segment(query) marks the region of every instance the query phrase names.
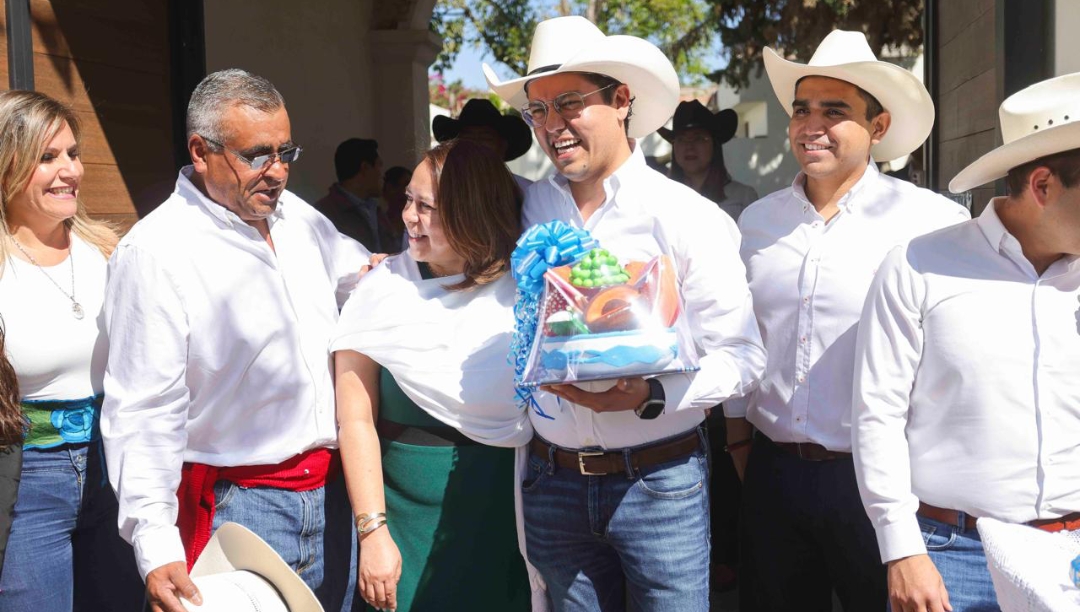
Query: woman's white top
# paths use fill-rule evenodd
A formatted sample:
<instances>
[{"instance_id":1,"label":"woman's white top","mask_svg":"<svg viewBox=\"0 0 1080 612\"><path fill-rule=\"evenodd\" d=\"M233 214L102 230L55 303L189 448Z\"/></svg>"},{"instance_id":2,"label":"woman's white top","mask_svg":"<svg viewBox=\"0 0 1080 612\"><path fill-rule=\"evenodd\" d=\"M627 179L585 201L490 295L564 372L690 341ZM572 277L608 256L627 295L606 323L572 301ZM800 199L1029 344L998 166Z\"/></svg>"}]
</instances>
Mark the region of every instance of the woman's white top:
<instances>
[{"instance_id":1,"label":"woman's white top","mask_svg":"<svg viewBox=\"0 0 1080 612\"><path fill-rule=\"evenodd\" d=\"M99 321L106 279L106 257L97 249L71 233L71 255L58 265L38 267L9 253L0 276L0 314L6 334L6 354L17 375L21 397L27 400L63 400L80 399L101 393L108 345ZM70 294L72 287L72 266L74 266L74 297L85 313L81 320L73 316Z\"/></svg>"}]
</instances>

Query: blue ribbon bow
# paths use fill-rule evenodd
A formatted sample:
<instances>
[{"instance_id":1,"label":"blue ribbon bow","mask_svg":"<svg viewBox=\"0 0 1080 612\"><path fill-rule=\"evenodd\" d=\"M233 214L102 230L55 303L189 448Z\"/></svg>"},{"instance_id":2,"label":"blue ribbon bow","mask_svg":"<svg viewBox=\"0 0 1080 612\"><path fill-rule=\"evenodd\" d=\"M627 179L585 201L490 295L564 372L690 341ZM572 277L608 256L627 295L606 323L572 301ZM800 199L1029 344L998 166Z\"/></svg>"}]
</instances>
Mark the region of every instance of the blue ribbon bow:
<instances>
[{"instance_id":1,"label":"blue ribbon bow","mask_svg":"<svg viewBox=\"0 0 1080 612\"><path fill-rule=\"evenodd\" d=\"M516 392L521 408L531 407L538 416L550 419L554 418L545 413L532 396L532 390L521 387L523 375L535 337L540 315L540 301L544 288L544 273L550 268L575 264L600 244L586 231L571 227L560 221L557 220L533 226L523 234L511 256L511 271L517 283L517 296L514 310L515 318L515 330L509 360L515 367Z\"/></svg>"}]
</instances>

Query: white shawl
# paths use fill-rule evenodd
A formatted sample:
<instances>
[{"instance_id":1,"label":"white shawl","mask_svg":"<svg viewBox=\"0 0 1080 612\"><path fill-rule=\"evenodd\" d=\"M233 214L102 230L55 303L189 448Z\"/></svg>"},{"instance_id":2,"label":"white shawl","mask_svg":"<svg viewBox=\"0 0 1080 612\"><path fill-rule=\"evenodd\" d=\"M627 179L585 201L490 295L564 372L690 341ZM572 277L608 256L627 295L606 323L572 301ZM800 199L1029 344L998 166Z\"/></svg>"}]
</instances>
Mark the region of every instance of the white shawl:
<instances>
[{"instance_id":1,"label":"white shawl","mask_svg":"<svg viewBox=\"0 0 1080 612\"><path fill-rule=\"evenodd\" d=\"M514 309L516 287L510 273L487 285L462 291L449 291L445 287L462 281L463 275L422 280L417 263L406 252L390 257L365 275L343 308L329 351L348 350L358 351L387 369L407 396L431 416L483 444L517 448L514 486L519 544L529 572L534 612L547 610L545 586L538 572L526 560L520 486L532 431L526 410L518 406L513 382L514 372L508 358L514 327Z\"/></svg>"}]
</instances>

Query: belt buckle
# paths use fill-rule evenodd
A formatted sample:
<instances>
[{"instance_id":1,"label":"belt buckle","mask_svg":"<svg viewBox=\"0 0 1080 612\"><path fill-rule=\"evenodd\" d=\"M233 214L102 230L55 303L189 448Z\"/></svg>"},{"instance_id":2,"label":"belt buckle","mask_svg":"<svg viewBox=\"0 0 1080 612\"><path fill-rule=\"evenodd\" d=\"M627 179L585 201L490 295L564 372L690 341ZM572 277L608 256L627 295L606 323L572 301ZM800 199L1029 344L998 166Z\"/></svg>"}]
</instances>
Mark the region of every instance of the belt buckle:
<instances>
[{"instance_id":1,"label":"belt buckle","mask_svg":"<svg viewBox=\"0 0 1080 612\"><path fill-rule=\"evenodd\" d=\"M605 454L603 451L577 451L579 470L581 475L596 476L606 475L602 473L594 473L587 471L584 462L585 458L601 456Z\"/></svg>"}]
</instances>

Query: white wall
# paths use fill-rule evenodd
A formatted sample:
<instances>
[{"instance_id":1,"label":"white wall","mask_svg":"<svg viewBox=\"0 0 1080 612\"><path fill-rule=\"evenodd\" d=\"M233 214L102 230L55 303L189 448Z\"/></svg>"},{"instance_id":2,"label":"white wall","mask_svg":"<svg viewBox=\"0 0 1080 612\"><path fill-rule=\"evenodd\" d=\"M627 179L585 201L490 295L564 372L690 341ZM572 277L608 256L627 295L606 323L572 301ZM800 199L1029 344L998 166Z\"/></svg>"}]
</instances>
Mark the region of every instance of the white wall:
<instances>
[{"instance_id":1,"label":"white wall","mask_svg":"<svg viewBox=\"0 0 1080 612\"><path fill-rule=\"evenodd\" d=\"M1080 1L1074 0L1056 0L1054 9L1055 33L1055 75L1062 75L1076 72L1080 72L1080 19Z\"/></svg>"},{"instance_id":2,"label":"white wall","mask_svg":"<svg viewBox=\"0 0 1080 612\"><path fill-rule=\"evenodd\" d=\"M289 0L215 0L204 5L207 72L236 66L268 78L284 96L291 120L293 140L304 147L303 157L291 168L289 188L311 202L324 195L328 186L334 182L333 155L338 143L350 137L373 137L373 107L372 92L377 86L373 81L369 44L372 0L320 0L316 2Z\"/></svg>"},{"instance_id":3,"label":"white wall","mask_svg":"<svg viewBox=\"0 0 1080 612\"><path fill-rule=\"evenodd\" d=\"M740 124L752 122L751 131L756 137L750 138L737 136L724 145L725 163L733 179L755 188L760 197L789 186L800 169L791 151L787 135L789 117L776 98L766 75L762 73L761 78L753 79L747 88L737 93L725 86L721 87L718 93L719 108L739 107L751 110L752 116L740 117Z\"/></svg>"}]
</instances>

